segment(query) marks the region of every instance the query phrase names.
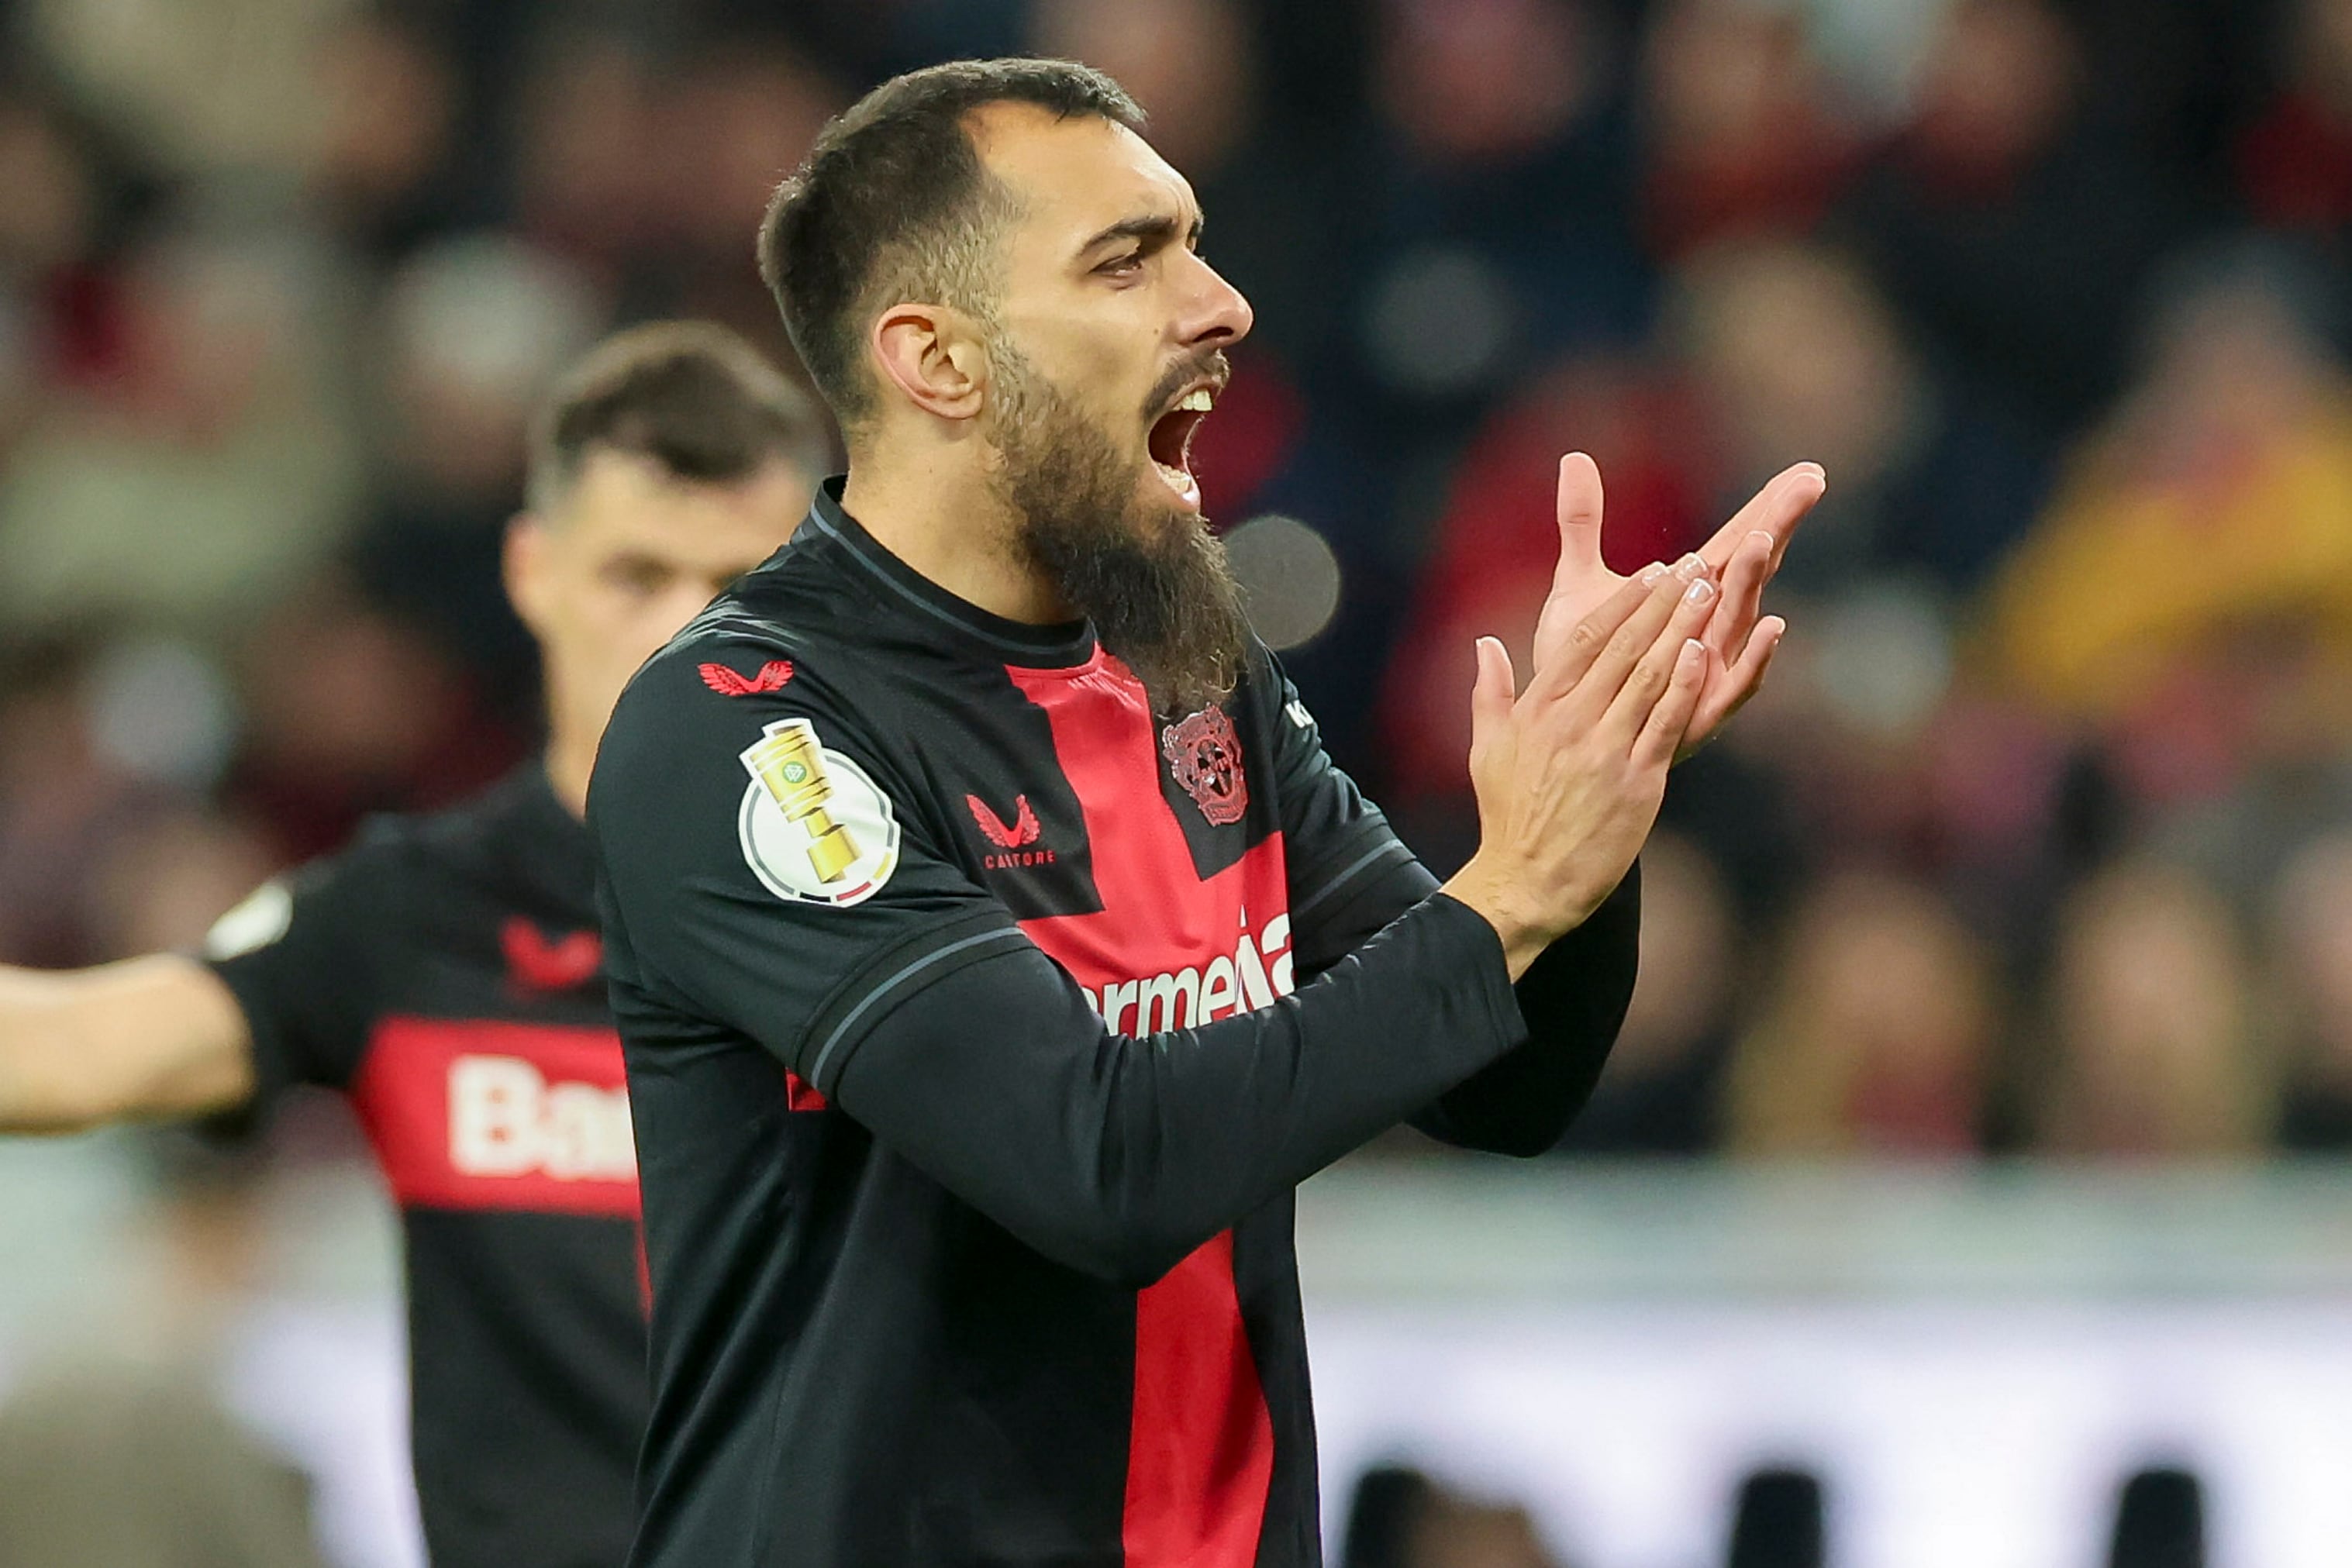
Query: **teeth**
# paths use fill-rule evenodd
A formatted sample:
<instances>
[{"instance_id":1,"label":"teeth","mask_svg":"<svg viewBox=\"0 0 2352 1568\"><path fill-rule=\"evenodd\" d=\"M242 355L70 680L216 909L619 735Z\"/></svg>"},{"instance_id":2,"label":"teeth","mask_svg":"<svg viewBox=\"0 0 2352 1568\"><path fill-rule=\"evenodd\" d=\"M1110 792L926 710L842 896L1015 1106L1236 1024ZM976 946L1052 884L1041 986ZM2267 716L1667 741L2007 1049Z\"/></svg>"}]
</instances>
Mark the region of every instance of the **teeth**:
<instances>
[{"instance_id":1,"label":"teeth","mask_svg":"<svg viewBox=\"0 0 2352 1568\"><path fill-rule=\"evenodd\" d=\"M1213 394L1208 388L1199 388L1189 394L1177 405L1180 410L1205 413L1211 412L1213 407Z\"/></svg>"},{"instance_id":2,"label":"teeth","mask_svg":"<svg viewBox=\"0 0 2352 1568\"><path fill-rule=\"evenodd\" d=\"M1194 483L1191 475L1186 470L1154 460L1153 465L1165 484L1180 497L1190 497L1194 494Z\"/></svg>"}]
</instances>

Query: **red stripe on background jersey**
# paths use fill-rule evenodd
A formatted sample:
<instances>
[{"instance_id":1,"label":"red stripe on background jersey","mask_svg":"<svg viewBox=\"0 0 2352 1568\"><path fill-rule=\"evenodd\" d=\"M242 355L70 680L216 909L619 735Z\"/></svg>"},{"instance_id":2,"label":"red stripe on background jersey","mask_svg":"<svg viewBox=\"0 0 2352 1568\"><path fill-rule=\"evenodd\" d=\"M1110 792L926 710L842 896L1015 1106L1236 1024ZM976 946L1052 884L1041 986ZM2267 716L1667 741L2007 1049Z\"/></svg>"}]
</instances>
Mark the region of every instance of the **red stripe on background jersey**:
<instances>
[{"instance_id":1,"label":"red stripe on background jersey","mask_svg":"<svg viewBox=\"0 0 2352 1568\"><path fill-rule=\"evenodd\" d=\"M1048 716L1059 764L1082 810L1101 912L1024 921L1022 929L1097 998L1118 994L1123 1000L1113 1028L1135 1033L1201 1021L1205 972L1219 963L1230 977L1238 945L1256 968L1270 925L1286 931L1286 885L1278 836L1204 882L1160 785L1158 735L1142 686L1119 661L1099 652L1086 666L1063 672L1009 668L1013 683ZM1234 1280L1231 1233L1215 1237L1136 1299L1135 1370L1122 1536L1129 1568L1250 1568L1256 1556L1274 1464L1273 1424L1246 1338ZM1192 984L1156 987L1158 1010L1147 1023L1137 981L1181 973Z\"/></svg>"},{"instance_id":2,"label":"red stripe on background jersey","mask_svg":"<svg viewBox=\"0 0 2352 1568\"><path fill-rule=\"evenodd\" d=\"M391 1017L379 1023L352 1088L352 1101L398 1203L404 1207L548 1212L635 1219L639 1197L623 1054L614 1031L498 1021Z\"/></svg>"}]
</instances>

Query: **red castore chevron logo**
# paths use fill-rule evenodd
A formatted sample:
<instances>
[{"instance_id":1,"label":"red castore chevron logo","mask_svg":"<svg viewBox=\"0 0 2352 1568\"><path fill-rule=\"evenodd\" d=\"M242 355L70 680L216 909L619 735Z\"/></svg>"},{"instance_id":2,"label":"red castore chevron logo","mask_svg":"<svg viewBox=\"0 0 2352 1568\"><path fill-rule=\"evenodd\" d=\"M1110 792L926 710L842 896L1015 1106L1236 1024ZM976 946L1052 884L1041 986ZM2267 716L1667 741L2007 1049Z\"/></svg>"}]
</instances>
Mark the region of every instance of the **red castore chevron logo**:
<instances>
[{"instance_id":1,"label":"red castore chevron logo","mask_svg":"<svg viewBox=\"0 0 2352 1568\"><path fill-rule=\"evenodd\" d=\"M550 992L569 990L589 984L598 977L604 954L599 934L592 930L574 931L551 941L531 920L519 915L507 920L500 931L500 946L514 984L526 990Z\"/></svg>"},{"instance_id":2,"label":"red castore chevron logo","mask_svg":"<svg viewBox=\"0 0 2352 1568\"><path fill-rule=\"evenodd\" d=\"M1007 825L976 795L967 793L966 803L983 835L993 844L1003 849L1020 848L1035 842L1041 835L1041 825L1024 794L1016 798L1016 810L1013 823Z\"/></svg>"},{"instance_id":3,"label":"red castore chevron logo","mask_svg":"<svg viewBox=\"0 0 2352 1568\"><path fill-rule=\"evenodd\" d=\"M704 663L698 667L702 681L713 691L725 696L741 696L779 691L793 675L793 665L789 660L778 660L766 663L756 676L746 677L722 664Z\"/></svg>"}]
</instances>

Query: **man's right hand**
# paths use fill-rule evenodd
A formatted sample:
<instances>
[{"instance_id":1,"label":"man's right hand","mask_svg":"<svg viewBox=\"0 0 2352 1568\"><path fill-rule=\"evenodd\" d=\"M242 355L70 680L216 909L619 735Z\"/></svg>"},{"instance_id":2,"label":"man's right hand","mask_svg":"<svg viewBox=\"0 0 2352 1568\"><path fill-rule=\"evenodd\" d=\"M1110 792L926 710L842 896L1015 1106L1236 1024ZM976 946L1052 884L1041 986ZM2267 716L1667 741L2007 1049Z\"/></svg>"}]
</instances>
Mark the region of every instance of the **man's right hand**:
<instances>
[{"instance_id":1,"label":"man's right hand","mask_svg":"<svg viewBox=\"0 0 2352 1568\"><path fill-rule=\"evenodd\" d=\"M1480 848L1443 890L1483 915L1498 931L1514 981L1554 941L1581 923L1622 881L1645 841L1660 806L1668 770L1696 709L1707 664L1702 637L1719 591L1696 555L1630 581L1577 623L1518 693L1507 652L1492 637L1479 640L1470 765L1481 826Z\"/></svg>"}]
</instances>

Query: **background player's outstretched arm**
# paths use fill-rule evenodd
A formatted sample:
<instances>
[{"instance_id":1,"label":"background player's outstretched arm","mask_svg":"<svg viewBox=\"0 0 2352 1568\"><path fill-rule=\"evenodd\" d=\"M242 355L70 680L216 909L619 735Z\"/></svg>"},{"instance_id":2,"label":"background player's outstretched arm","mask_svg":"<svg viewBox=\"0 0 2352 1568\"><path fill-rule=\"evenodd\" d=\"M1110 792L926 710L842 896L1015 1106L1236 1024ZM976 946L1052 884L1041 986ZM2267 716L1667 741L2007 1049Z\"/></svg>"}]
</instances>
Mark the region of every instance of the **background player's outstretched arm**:
<instances>
[{"instance_id":1,"label":"background player's outstretched arm","mask_svg":"<svg viewBox=\"0 0 2352 1568\"><path fill-rule=\"evenodd\" d=\"M80 971L49 972L0 967L0 1133L67 1133L114 1121L196 1114L234 1105L251 1095L256 1077L245 1016L226 985L198 961L174 955L156 955Z\"/></svg>"}]
</instances>

